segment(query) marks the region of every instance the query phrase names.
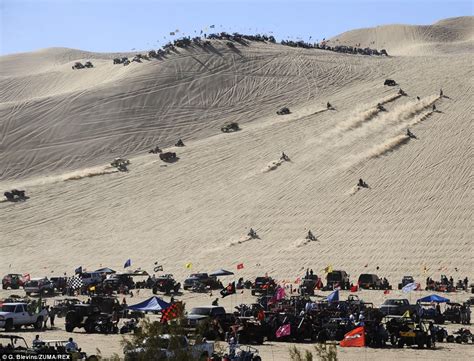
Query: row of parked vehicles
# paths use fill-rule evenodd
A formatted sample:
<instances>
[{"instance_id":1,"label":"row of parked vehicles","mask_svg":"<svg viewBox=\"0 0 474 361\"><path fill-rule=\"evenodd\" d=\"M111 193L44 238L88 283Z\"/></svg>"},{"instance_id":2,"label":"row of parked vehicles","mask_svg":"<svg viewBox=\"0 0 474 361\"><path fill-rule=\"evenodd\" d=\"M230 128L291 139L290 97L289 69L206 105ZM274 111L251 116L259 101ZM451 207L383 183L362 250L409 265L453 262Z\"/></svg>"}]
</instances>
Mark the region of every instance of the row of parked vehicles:
<instances>
[{"instance_id":1,"label":"row of parked vehicles","mask_svg":"<svg viewBox=\"0 0 474 361\"><path fill-rule=\"evenodd\" d=\"M95 355L88 355L80 349L73 351L68 351L66 346L67 346L68 341L64 340L45 340L31 348L23 337L15 335L0 335L0 355L4 356L4 359L13 360L20 360L59 359L65 359L63 355L67 355L68 359L79 361L97 361L100 359Z\"/></svg>"},{"instance_id":2,"label":"row of parked vehicles","mask_svg":"<svg viewBox=\"0 0 474 361\"><path fill-rule=\"evenodd\" d=\"M313 274L306 274L304 278L301 281L299 288L300 294L305 295L313 296L316 289L326 290L332 290L338 288L344 290L349 290L354 286L350 281L350 276L343 270L334 270L326 274L325 284L323 283L323 279ZM357 283L357 287L361 289L384 290L390 290L392 287L385 278L381 278L375 274L361 274L358 279Z\"/></svg>"}]
</instances>

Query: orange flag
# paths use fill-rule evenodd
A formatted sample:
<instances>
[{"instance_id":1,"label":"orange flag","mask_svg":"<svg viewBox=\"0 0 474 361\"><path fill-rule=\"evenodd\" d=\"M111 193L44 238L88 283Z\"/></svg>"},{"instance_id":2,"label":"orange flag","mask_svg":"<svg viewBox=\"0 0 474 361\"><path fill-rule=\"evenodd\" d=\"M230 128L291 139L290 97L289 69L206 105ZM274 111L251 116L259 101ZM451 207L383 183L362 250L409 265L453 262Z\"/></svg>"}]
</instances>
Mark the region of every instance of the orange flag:
<instances>
[{"instance_id":1,"label":"orange flag","mask_svg":"<svg viewBox=\"0 0 474 361\"><path fill-rule=\"evenodd\" d=\"M340 346L343 347L364 347L365 345L365 331L364 327L359 327L345 334L344 339L340 342Z\"/></svg>"}]
</instances>

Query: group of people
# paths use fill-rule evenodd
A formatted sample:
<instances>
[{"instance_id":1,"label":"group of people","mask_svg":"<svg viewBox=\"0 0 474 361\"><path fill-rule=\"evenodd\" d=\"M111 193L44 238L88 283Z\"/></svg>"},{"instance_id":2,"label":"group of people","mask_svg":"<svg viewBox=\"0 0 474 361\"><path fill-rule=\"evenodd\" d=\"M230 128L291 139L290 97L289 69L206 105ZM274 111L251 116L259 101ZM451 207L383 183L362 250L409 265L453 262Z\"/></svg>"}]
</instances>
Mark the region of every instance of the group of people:
<instances>
[{"instance_id":1,"label":"group of people","mask_svg":"<svg viewBox=\"0 0 474 361\"><path fill-rule=\"evenodd\" d=\"M80 351L80 350L77 344L73 339L74 338L70 337L65 345L65 349L66 353L74 353ZM44 348L46 344L43 340L41 340L39 335L36 335L34 340L33 341L32 345L34 349L40 349Z\"/></svg>"}]
</instances>

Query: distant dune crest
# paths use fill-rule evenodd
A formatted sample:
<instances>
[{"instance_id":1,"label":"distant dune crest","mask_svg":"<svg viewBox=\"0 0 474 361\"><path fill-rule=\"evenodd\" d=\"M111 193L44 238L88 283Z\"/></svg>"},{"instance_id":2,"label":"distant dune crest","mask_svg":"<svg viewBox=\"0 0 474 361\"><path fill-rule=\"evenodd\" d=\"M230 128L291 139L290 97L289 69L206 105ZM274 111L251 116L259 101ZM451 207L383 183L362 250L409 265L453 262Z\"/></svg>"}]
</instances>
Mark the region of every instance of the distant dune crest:
<instances>
[{"instance_id":1,"label":"distant dune crest","mask_svg":"<svg viewBox=\"0 0 474 361\"><path fill-rule=\"evenodd\" d=\"M331 38L329 43L343 45L349 45L353 46L359 43L361 47L370 47L380 49L385 48L391 55L426 55L438 53L454 53L471 52L473 48L474 30L474 17L459 17L442 20L432 25L387 25L371 28L359 29L346 32Z\"/></svg>"}]
</instances>

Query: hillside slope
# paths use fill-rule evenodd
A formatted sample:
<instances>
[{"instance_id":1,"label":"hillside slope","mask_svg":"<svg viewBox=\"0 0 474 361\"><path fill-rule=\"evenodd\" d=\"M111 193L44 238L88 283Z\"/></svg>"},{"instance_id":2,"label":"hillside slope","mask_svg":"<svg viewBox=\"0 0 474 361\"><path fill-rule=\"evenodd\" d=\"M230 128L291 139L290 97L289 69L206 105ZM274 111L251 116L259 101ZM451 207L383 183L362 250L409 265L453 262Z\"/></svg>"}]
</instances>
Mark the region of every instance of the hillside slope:
<instances>
[{"instance_id":1,"label":"hillside slope","mask_svg":"<svg viewBox=\"0 0 474 361\"><path fill-rule=\"evenodd\" d=\"M76 265L121 267L125 259L132 258L134 266L150 269L155 261L180 278L189 272L183 265L192 261L194 271L233 267L242 262L246 267L238 274L247 277L267 272L279 278L298 277L307 266L318 272L329 264L348 271L355 279L360 272L376 272L394 282L407 273L419 279L444 274L474 277L472 255L471 178L472 156L472 58L468 48L462 51L420 54L416 56L368 57L255 43L232 50L216 41L212 52L193 48L167 58L124 67L112 65L109 54L87 55L97 66L93 69L73 72L70 65L82 55L67 49L45 50L48 65L31 74L19 65L14 74L0 77L1 188L25 187L30 198L25 202L0 202L0 221L2 238L0 272L8 273L8 264L20 272L41 273L71 271ZM180 160L168 165L146 150L155 145L177 152ZM131 156L132 164L128 173L119 173L106 166L111 157ZM227 121L239 121L243 130L230 134L220 133L220 125ZM385 87L382 81L392 77L408 95L398 96L398 87ZM245 236L250 227L256 229L261 239L251 241ZM281 106L289 106L292 113L283 117L274 114ZM310 243L303 239L310 228L319 240ZM355 188L358 178L363 178L370 188ZM171 146L180 137L187 145L179 149ZM278 162L283 150L292 161ZM407 127L416 135L416 140L406 136ZM376 110L379 102L387 111ZM326 109L327 100L335 109Z\"/></svg>"},{"instance_id":2,"label":"hillside slope","mask_svg":"<svg viewBox=\"0 0 474 361\"><path fill-rule=\"evenodd\" d=\"M330 43L338 45L349 45L354 46L359 43L362 48L368 47L379 49L385 48L391 55L425 55L434 54L439 55L443 54L468 53L472 53L474 46L474 17L459 17L442 20L432 25L421 26L419 25L387 25L370 28L359 29L346 32L332 38Z\"/></svg>"}]
</instances>

